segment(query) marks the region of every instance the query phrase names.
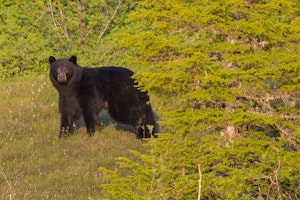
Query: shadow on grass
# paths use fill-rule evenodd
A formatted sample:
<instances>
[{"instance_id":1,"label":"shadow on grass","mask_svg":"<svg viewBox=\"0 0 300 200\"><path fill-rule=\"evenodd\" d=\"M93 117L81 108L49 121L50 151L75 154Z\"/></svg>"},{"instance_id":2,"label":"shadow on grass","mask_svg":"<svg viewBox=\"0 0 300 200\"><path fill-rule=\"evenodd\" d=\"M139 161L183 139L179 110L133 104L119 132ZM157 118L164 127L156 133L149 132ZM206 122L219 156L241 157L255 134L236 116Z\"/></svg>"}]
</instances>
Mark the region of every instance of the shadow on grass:
<instances>
[{"instance_id":1,"label":"shadow on grass","mask_svg":"<svg viewBox=\"0 0 300 200\"><path fill-rule=\"evenodd\" d=\"M110 117L110 116L107 110L104 110L99 113L99 119L102 123L104 127L108 127L107 126L112 124L115 128L117 130L121 131L125 131L129 132L134 133L134 128L133 126L124 124L118 123ZM76 122L76 129L77 129L84 127L85 129L85 123L83 118L80 119L80 120Z\"/></svg>"}]
</instances>

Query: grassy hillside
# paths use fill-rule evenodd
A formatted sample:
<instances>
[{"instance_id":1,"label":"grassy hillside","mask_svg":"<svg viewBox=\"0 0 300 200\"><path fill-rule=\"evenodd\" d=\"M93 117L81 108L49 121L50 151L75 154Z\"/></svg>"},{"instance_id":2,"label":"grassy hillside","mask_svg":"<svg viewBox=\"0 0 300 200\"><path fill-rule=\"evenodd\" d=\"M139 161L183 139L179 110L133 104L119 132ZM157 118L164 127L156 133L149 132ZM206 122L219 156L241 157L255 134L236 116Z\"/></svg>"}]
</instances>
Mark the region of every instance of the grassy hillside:
<instances>
[{"instance_id":1,"label":"grassy hillside","mask_svg":"<svg viewBox=\"0 0 300 200\"><path fill-rule=\"evenodd\" d=\"M100 185L103 181L103 176L97 167L104 166L114 170L115 166L115 158L119 156L129 156L128 149L143 151L142 142L136 139L133 133L122 131L118 131L111 125L96 133L94 137L88 137L84 128L80 128L76 134L72 137L67 139L58 139L59 114L57 104L57 93L49 81L47 76L37 76L30 75L6 80L0 83L0 153L0 199L87 199L90 197L97 198L101 197Z\"/></svg>"}]
</instances>

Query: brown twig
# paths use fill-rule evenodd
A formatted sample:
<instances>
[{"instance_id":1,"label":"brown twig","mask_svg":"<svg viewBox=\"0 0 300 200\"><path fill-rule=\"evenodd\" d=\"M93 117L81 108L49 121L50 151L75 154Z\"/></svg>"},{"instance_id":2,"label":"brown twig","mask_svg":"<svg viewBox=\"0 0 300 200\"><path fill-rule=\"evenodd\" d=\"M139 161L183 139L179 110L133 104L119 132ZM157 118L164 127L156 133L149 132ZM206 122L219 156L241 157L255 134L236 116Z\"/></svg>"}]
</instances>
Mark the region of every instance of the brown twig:
<instances>
[{"instance_id":1,"label":"brown twig","mask_svg":"<svg viewBox=\"0 0 300 200\"><path fill-rule=\"evenodd\" d=\"M124 0L118 0L118 4L115 9L111 17L106 24L100 33L98 37L97 42L99 42L107 30L109 26L115 17L123 1Z\"/></svg>"},{"instance_id":2,"label":"brown twig","mask_svg":"<svg viewBox=\"0 0 300 200\"><path fill-rule=\"evenodd\" d=\"M61 8L59 6L58 8L61 19L61 25L60 23L61 29L62 29L64 34L68 41L69 39L70 41L70 36L68 32L67 26L65 24L65 17ZM60 0L58 2L60 5Z\"/></svg>"},{"instance_id":3,"label":"brown twig","mask_svg":"<svg viewBox=\"0 0 300 200\"><path fill-rule=\"evenodd\" d=\"M83 32L82 19L82 14L81 9L82 11L82 6L79 0L77 0L77 7L78 23L78 28L80 36L79 39L79 44L81 44L83 40L84 36Z\"/></svg>"},{"instance_id":4,"label":"brown twig","mask_svg":"<svg viewBox=\"0 0 300 200\"><path fill-rule=\"evenodd\" d=\"M54 28L54 30L57 30L58 28L58 26L56 20L54 16L54 11L52 3L52 1L50 0L49 1L50 12ZM64 41L62 39L62 36L58 33L60 32L56 31L57 34L60 41L60 42Z\"/></svg>"},{"instance_id":5,"label":"brown twig","mask_svg":"<svg viewBox=\"0 0 300 200\"><path fill-rule=\"evenodd\" d=\"M198 192L198 200L202 199L201 198L202 183L202 176L200 163L196 164L198 165L198 171L199 177Z\"/></svg>"}]
</instances>

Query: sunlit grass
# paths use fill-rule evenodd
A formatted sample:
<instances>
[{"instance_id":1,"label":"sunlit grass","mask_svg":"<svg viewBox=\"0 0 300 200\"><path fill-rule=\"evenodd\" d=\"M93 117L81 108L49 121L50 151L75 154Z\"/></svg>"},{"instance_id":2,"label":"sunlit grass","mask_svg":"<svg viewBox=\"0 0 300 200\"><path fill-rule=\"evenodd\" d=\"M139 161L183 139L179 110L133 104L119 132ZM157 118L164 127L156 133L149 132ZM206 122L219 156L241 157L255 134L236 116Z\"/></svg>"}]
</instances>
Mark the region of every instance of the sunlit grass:
<instances>
[{"instance_id":1,"label":"sunlit grass","mask_svg":"<svg viewBox=\"0 0 300 200\"><path fill-rule=\"evenodd\" d=\"M98 168L102 166L113 169L116 167L115 162L115 158L121 156L131 156L128 152L129 149L143 150L141 141L136 139L134 134L126 131L117 131L113 125L109 125L96 133L94 137L89 137L86 133L85 128L81 127L74 135L69 138L63 139L58 139L59 117L57 102L58 97L57 93L50 83L47 76L36 76L30 75L7 80L0 83L0 164L3 173L0 176L0 199L84 199L101 197L100 183L104 181Z\"/></svg>"}]
</instances>

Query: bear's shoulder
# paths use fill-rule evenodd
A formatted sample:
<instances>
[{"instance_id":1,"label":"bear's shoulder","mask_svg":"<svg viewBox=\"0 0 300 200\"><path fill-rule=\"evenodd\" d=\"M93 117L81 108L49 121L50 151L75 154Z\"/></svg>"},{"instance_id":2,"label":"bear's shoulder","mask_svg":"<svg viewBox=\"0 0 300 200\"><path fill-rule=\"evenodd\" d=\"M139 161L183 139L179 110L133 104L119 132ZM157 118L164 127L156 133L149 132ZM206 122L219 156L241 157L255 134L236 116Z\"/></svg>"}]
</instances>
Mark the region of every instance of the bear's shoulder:
<instances>
[{"instance_id":1,"label":"bear's shoulder","mask_svg":"<svg viewBox=\"0 0 300 200\"><path fill-rule=\"evenodd\" d=\"M93 67L95 68L87 67L83 67L83 69L85 76L91 79L98 77L99 78L105 78L122 77L131 77L134 73L134 72L126 68L117 66L103 66L101 67Z\"/></svg>"}]
</instances>

